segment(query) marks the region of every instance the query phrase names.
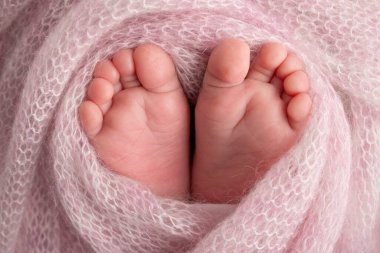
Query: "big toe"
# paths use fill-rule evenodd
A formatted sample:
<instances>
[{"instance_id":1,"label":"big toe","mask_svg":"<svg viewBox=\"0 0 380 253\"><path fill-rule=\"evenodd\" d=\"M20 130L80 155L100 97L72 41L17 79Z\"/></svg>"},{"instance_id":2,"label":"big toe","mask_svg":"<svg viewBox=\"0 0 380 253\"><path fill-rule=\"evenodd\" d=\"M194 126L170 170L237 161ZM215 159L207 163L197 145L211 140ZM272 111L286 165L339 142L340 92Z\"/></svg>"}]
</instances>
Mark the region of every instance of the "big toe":
<instances>
[{"instance_id":1,"label":"big toe","mask_svg":"<svg viewBox=\"0 0 380 253\"><path fill-rule=\"evenodd\" d=\"M174 64L171 58L164 50L157 46L153 44L144 44L135 49L134 54L134 61L136 70L136 74L139 80L143 87L149 91L158 93L169 92L180 88L180 83L177 76Z\"/></svg>"},{"instance_id":2,"label":"big toe","mask_svg":"<svg viewBox=\"0 0 380 253\"><path fill-rule=\"evenodd\" d=\"M240 40L234 39L230 39L224 41L217 46L212 52L209 59L203 83L203 88L206 89L209 87L214 87L218 88L231 87L235 86L243 82L245 78L249 68L250 60L250 50L248 45L244 42Z\"/></svg>"},{"instance_id":3,"label":"big toe","mask_svg":"<svg viewBox=\"0 0 380 253\"><path fill-rule=\"evenodd\" d=\"M250 61L250 48L245 42L235 39L230 39L222 42L213 50L210 56L205 74L201 91L197 102L196 111L196 121L204 123L206 121L217 127L230 130L234 128L244 114L246 105L244 100L245 92L243 83L248 72Z\"/></svg>"}]
</instances>

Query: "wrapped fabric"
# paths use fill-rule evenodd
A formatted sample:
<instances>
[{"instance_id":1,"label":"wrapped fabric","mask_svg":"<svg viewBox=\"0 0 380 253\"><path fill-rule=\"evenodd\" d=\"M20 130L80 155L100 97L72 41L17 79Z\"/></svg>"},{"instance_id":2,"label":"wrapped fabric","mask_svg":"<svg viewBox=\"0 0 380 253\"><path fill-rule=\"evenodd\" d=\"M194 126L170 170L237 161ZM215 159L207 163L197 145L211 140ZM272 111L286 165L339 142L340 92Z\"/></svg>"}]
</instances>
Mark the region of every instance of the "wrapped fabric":
<instances>
[{"instance_id":1,"label":"wrapped fabric","mask_svg":"<svg viewBox=\"0 0 380 253\"><path fill-rule=\"evenodd\" d=\"M368 0L357 1L303 0L259 0L255 1L233 0L26 0L0 2L0 253L51 252L250 252L380 252L380 2ZM191 103L195 103L210 52L221 40L232 37L244 39L251 47L253 57L265 41L279 41L304 60L311 81L313 102L312 117L300 141L256 183L247 196L237 205L197 203L159 198L138 182L115 174L103 166L83 132L78 121L78 106L84 98L95 64L118 50L152 42L164 48L173 58L183 87Z\"/></svg>"}]
</instances>

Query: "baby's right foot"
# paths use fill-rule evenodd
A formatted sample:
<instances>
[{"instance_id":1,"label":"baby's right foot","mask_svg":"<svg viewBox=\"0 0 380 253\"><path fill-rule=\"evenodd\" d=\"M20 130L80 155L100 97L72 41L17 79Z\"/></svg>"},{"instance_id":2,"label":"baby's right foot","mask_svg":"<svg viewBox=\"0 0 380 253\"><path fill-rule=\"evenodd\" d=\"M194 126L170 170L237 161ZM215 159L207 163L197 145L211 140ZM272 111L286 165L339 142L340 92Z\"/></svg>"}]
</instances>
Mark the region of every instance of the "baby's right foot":
<instances>
[{"instance_id":1,"label":"baby's right foot","mask_svg":"<svg viewBox=\"0 0 380 253\"><path fill-rule=\"evenodd\" d=\"M294 54L290 54L285 47L277 43L265 44L256 59L250 66L250 51L248 45L238 40L228 40L221 43L211 54L201 90L196 107L195 121L196 125L196 146L192 176L192 195L197 200L211 202L237 202L253 184L257 179L257 171L263 173L286 152L298 139L306 123L311 107L311 100L308 94L309 82L302 63Z\"/></svg>"},{"instance_id":2,"label":"baby's right foot","mask_svg":"<svg viewBox=\"0 0 380 253\"><path fill-rule=\"evenodd\" d=\"M110 169L144 184L157 194L166 197L182 199L187 197L189 184L189 106L176 74L174 65L169 55L156 45L141 45L134 50L130 49L121 50L114 55L112 62L108 60L98 63L94 72L94 78L91 82L87 94L88 100L82 103L79 113L83 129L103 162Z\"/></svg>"}]
</instances>

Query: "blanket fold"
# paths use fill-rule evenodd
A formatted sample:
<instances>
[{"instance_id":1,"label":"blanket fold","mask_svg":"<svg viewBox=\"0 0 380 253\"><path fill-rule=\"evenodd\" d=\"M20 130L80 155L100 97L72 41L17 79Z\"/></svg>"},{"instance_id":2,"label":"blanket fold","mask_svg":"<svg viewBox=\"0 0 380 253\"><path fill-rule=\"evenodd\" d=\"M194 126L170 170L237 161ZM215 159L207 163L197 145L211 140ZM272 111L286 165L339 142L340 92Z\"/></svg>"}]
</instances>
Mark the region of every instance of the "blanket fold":
<instances>
[{"instance_id":1,"label":"blanket fold","mask_svg":"<svg viewBox=\"0 0 380 253\"><path fill-rule=\"evenodd\" d=\"M93 0L29 0L0 3L0 252L201 252L378 252L380 247L380 3L376 1L276 0ZM78 121L78 106L84 98L96 62L111 56L117 50L151 42L163 47L173 57L182 86L191 103L195 103L210 51L222 40L231 37L243 39L250 45L253 58L264 41L279 41L303 59L311 82L314 112L301 140L255 184L246 197L237 205L223 205L184 202L159 198L138 182L114 174L101 164L83 132Z\"/></svg>"}]
</instances>

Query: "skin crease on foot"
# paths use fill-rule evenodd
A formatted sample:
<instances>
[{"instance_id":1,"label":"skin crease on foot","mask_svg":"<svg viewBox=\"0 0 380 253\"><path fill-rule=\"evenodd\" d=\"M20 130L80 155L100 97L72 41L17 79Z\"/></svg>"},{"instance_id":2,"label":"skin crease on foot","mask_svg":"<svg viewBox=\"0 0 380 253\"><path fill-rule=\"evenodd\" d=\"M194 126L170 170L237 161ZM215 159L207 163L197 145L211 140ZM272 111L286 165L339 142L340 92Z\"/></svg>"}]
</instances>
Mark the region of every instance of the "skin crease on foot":
<instances>
[{"instance_id":1,"label":"skin crease on foot","mask_svg":"<svg viewBox=\"0 0 380 253\"><path fill-rule=\"evenodd\" d=\"M193 200L202 202L223 203L237 203L257 179L258 174L265 171L296 143L309 117L311 106L311 100L308 93L309 81L303 67L303 62L279 43L265 43L255 60L250 64L250 50L247 44L240 40L230 39L222 42L213 50L210 57L195 111L195 137L196 145L192 168L190 173L189 148L190 144L189 137L190 117L189 106L176 74L174 64L169 55L157 46L150 44L140 46L135 49L124 49L117 52L112 59L98 63L94 71L94 76L87 91L87 100L80 105L79 114L83 129L105 166L114 171L140 182L148 187L157 195L168 198L185 199L191 192Z\"/></svg>"}]
</instances>

